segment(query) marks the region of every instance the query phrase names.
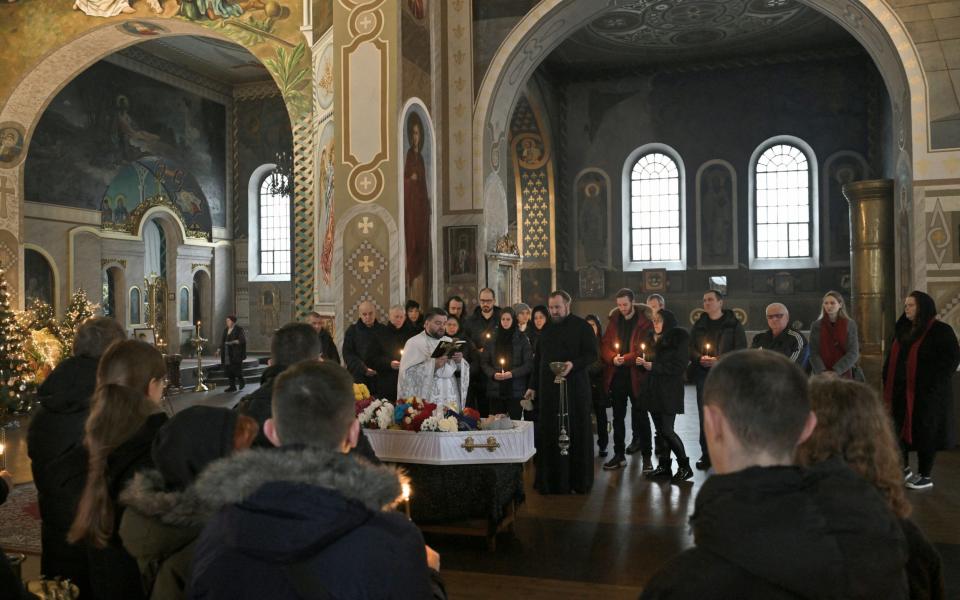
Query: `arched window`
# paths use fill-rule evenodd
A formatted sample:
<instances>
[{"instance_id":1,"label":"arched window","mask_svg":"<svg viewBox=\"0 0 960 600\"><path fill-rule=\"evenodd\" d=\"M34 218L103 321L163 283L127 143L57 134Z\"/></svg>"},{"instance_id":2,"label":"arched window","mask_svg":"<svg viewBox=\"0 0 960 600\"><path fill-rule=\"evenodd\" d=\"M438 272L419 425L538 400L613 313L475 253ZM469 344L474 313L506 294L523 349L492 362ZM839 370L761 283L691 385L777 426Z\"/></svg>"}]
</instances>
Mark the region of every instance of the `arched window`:
<instances>
[{"instance_id":1,"label":"arched window","mask_svg":"<svg viewBox=\"0 0 960 600\"><path fill-rule=\"evenodd\" d=\"M624 233L624 270L639 270L655 267L685 269L684 220L684 176L682 164L673 150L660 144L651 144L636 150L628 161L629 173L625 172Z\"/></svg>"},{"instance_id":2,"label":"arched window","mask_svg":"<svg viewBox=\"0 0 960 600\"><path fill-rule=\"evenodd\" d=\"M291 272L291 199L286 190L287 177L276 172L277 165L267 163L255 169L249 180L248 189L248 264L249 268L248 277L249 281L289 281Z\"/></svg>"},{"instance_id":3,"label":"arched window","mask_svg":"<svg viewBox=\"0 0 960 600\"><path fill-rule=\"evenodd\" d=\"M751 168L752 183L751 188L751 268L816 267L819 259L816 194L816 165L812 150L799 139L781 136L767 141L754 152Z\"/></svg>"}]
</instances>

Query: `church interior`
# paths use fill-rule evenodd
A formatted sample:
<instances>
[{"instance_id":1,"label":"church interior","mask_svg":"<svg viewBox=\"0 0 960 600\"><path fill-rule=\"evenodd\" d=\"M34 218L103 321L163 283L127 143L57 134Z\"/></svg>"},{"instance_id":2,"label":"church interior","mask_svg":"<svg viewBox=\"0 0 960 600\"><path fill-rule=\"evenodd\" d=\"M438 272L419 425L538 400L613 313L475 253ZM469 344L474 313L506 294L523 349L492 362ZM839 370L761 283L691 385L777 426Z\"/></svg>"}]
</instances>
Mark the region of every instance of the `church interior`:
<instances>
[{"instance_id":1,"label":"church interior","mask_svg":"<svg viewBox=\"0 0 960 600\"><path fill-rule=\"evenodd\" d=\"M686 329L699 318L704 290L719 289L749 336L766 329L765 307L775 301L786 304L795 330L809 330L829 289L844 294L859 325L862 365L878 388L881 362L905 296L916 288L935 299L938 319L960 332L960 2L953 0L677 0L602 3L591 0L86 0L77 3L9 0L0 4L0 260L15 310L44 302L61 319L78 289L133 337L147 334L165 353L196 361L195 337L210 339L202 358L213 365L225 317L234 316L245 331L248 353L266 358L276 328L318 312L339 348L365 301L385 320L390 307L415 299L426 310L458 294L472 314L484 287L494 290L497 306L545 305L556 288L570 293L577 316L611 314L620 288L661 295ZM650 485L637 464L606 474L598 461L595 489L585 496L541 496L530 488L512 530L492 550L474 539L430 532L426 541L441 553L450 597L635 597L665 560L693 544L686 525L705 474L698 472L690 486ZM960 592L960 454L944 451L936 489L910 496L916 522L941 554L948 592ZM691 386L676 430L691 447L699 435ZM212 392L174 397L175 408L196 402L228 407L232 398ZM13 445L10 464L18 483L30 482L29 459ZM39 576L37 560L29 555L23 568ZM775 187L786 202L765 204Z\"/></svg>"}]
</instances>

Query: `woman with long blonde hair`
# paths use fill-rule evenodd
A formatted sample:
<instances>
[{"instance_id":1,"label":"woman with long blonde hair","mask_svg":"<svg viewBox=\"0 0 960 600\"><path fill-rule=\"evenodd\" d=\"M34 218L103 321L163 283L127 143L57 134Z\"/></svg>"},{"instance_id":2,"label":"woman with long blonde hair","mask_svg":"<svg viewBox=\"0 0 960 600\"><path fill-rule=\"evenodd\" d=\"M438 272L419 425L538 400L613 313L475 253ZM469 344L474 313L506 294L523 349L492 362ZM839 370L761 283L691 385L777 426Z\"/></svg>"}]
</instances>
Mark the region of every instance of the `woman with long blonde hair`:
<instances>
[{"instance_id":1,"label":"woman with long blonde hair","mask_svg":"<svg viewBox=\"0 0 960 600\"><path fill-rule=\"evenodd\" d=\"M856 322L848 316L842 294L835 291L829 291L823 296L820 316L811 324L810 335L810 363L814 374L835 375L852 380L859 357L858 331Z\"/></svg>"},{"instance_id":2,"label":"woman with long blonde hair","mask_svg":"<svg viewBox=\"0 0 960 600\"><path fill-rule=\"evenodd\" d=\"M84 446L88 454L86 483L68 537L69 543L82 543L87 550L93 596L99 599L135 600L144 596L136 561L125 551L117 533L123 510L117 501L120 492L137 471L153 466L150 451L154 436L166 419L166 415L159 411L164 389L166 366L161 353L151 345L134 340L116 342L101 357L97 372L97 384L91 400L90 414L85 424Z\"/></svg>"},{"instance_id":3,"label":"woman with long blonde hair","mask_svg":"<svg viewBox=\"0 0 960 600\"><path fill-rule=\"evenodd\" d=\"M908 519L911 507L904 494L900 455L893 433L893 426L885 408L873 390L864 384L849 380L821 376L812 378L810 389L811 410L817 415L817 425L809 439L797 448L797 464L809 465L840 457L857 473L877 488L899 520L909 547L907 570L911 598L943 598L944 590L940 556L917 526Z\"/></svg>"}]
</instances>

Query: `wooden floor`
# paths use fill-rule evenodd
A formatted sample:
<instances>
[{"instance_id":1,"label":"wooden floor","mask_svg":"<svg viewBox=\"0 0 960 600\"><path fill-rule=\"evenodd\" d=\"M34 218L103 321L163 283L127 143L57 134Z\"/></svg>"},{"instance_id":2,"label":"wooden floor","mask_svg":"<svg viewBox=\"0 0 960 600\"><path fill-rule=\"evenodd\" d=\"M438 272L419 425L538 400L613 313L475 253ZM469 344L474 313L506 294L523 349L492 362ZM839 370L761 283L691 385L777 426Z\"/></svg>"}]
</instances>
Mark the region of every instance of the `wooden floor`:
<instances>
[{"instance_id":1,"label":"wooden floor","mask_svg":"<svg viewBox=\"0 0 960 600\"><path fill-rule=\"evenodd\" d=\"M699 471L692 482L681 486L650 482L642 478L639 458L630 461L625 470L609 472L601 469L597 458L595 486L588 496L541 496L532 489L533 468L529 464L525 470L527 500L520 511L513 533L499 534L496 552L489 552L482 538L427 534L427 542L441 554L442 572L451 598L605 599L636 598L644 585L667 559L692 544L687 525L697 491L707 476ZM938 454L933 489L907 492L914 507L913 518L941 553L949 598L960 598L960 449ZM687 387L687 414L678 416L677 429L693 461L699 457L697 416L693 388ZM31 480L25 445L25 429L8 431L8 466L19 482ZM232 406L242 395L217 390L204 394L186 394L172 397L174 411L196 403L218 406ZM38 576L39 560L30 558L23 569L28 577ZM255 389L248 385L245 394ZM631 435L628 422L627 442Z\"/></svg>"}]
</instances>

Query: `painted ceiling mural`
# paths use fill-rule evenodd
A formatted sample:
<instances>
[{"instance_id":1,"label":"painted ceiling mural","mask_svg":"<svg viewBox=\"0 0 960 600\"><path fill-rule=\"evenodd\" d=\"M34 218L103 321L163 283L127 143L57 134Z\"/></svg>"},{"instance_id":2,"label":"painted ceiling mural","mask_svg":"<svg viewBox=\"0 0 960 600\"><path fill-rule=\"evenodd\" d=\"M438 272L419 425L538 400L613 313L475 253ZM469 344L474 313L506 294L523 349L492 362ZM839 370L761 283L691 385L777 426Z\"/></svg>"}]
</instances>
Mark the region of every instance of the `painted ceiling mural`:
<instances>
[{"instance_id":1,"label":"painted ceiling mural","mask_svg":"<svg viewBox=\"0 0 960 600\"><path fill-rule=\"evenodd\" d=\"M182 194L185 208L201 202L206 223L188 222L209 229L211 223L219 227L225 226L224 196L225 192L225 109L223 105L108 63L100 62L77 77L56 96L40 119L31 143L25 169L25 195L27 200L91 209L102 209L104 201L117 202L108 189L123 171L133 169L137 160L142 168L151 169L151 165L164 165L157 175L174 195L170 200L176 203ZM132 210L130 194L125 191L127 211ZM189 207L185 214L198 214L198 210Z\"/></svg>"}]
</instances>

